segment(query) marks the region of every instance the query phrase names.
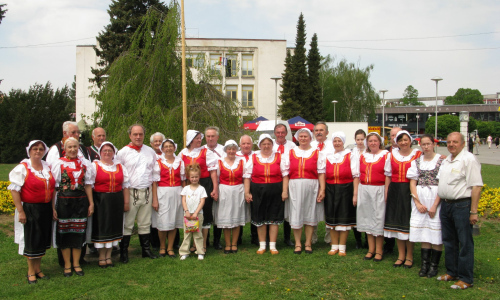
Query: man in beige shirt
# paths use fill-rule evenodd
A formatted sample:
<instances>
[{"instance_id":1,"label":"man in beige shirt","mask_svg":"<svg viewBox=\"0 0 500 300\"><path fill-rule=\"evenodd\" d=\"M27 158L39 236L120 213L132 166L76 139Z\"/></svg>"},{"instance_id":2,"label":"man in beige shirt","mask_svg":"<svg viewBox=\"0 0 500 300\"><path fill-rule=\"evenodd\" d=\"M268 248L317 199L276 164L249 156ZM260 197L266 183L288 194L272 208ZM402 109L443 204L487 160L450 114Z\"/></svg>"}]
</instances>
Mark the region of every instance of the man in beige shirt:
<instances>
[{"instance_id":1,"label":"man in beige shirt","mask_svg":"<svg viewBox=\"0 0 500 300\"><path fill-rule=\"evenodd\" d=\"M473 286L474 248L474 243L472 235L472 226L478 222L478 204L483 184L481 174L481 166L473 154L464 149L465 145L464 136L458 132L451 132L447 138L447 147L450 154L443 162L440 168L439 176L438 194L441 199L441 206L440 215L442 230L442 237L445 250L445 266L447 270L446 274L436 278L441 281L458 281L450 287L456 289L466 289Z\"/></svg>"}]
</instances>

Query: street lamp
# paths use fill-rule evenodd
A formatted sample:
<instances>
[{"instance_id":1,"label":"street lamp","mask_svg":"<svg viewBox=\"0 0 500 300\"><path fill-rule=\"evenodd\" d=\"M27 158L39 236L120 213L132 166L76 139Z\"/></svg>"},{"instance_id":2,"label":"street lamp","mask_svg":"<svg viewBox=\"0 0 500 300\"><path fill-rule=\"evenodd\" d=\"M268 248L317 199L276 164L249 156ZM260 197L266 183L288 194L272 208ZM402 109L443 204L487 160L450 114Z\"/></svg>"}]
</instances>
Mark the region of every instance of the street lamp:
<instances>
[{"instance_id":1,"label":"street lamp","mask_svg":"<svg viewBox=\"0 0 500 300\"><path fill-rule=\"evenodd\" d=\"M337 100L333 100L332 102L334 105L334 124L336 121L336 113L335 106L337 102L338 104L338 101Z\"/></svg>"},{"instance_id":2,"label":"street lamp","mask_svg":"<svg viewBox=\"0 0 500 300\"><path fill-rule=\"evenodd\" d=\"M419 132L419 128L418 123L419 125L418 121L419 123L419 117L420 117L418 113L418 111L421 109L416 109L417 113L416 117L417 121L417 130L416 134L418 138Z\"/></svg>"},{"instance_id":3,"label":"street lamp","mask_svg":"<svg viewBox=\"0 0 500 300\"><path fill-rule=\"evenodd\" d=\"M438 112L437 106L438 96L438 82L444 79L441 78L439 77L435 77L430 80L435 81L436 85L436 95L435 112L435 134L434 138L438 139L437 138L437 134ZM437 143L436 145L436 149L435 150L437 154Z\"/></svg>"},{"instance_id":4,"label":"street lamp","mask_svg":"<svg viewBox=\"0 0 500 300\"><path fill-rule=\"evenodd\" d=\"M380 91L378 92L383 94L382 109L382 136L384 145L385 147L385 93L389 90L384 89L382 90L378 90Z\"/></svg>"},{"instance_id":5,"label":"street lamp","mask_svg":"<svg viewBox=\"0 0 500 300\"><path fill-rule=\"evenodd\" d=\"M277 109L278 111L277 104L277 81L283 79L279 76L274 76L270 78L273 80L275 80L275 125L277 125Z\"/></svg>"}]
</instances>

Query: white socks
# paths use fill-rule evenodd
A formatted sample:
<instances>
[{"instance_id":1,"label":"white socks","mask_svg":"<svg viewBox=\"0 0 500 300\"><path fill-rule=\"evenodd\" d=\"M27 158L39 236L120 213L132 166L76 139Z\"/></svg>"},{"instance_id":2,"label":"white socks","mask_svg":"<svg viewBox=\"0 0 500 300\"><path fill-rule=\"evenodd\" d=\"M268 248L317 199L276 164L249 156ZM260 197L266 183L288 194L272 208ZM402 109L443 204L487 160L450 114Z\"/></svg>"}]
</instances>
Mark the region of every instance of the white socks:
<instances>
[{"instance_id":1,"label":"white socks","mask_svg":"<svg viewBox=\"0 0 500 300\"><path fill-rule=\"evenodd\" d=\"M259 242L259 250L265 250L266 248L266 242Z\"/></svg>"},{"instance_id":2,"label":"white socks","mask_svg":"<svg viewBox=\"0 0 500 300\"><path fill-rule=\"evenodd\" d=\"M334 250L339 250L339 245L331 245L331 250L336 251ZM344 251L345 249L345 244L344 246Z\"/></svg>"},{"instance_id":3,"label":"white socks","mask_svg":"<svg viewBox=\"0 0 500 300\"><path fill-rule=\"evenodd\" d=\"M346 252L346 245L338 245L340 253L341 252Z\"/></svg>"},{"instance_id":4,"label":"white socks","mask_svg":"<svg viewBox=\"0 0 500 300\"><path fill-rule=\"evenodd\" d=\"M270 250L276 250L276 242L269 242Z\"/></svg>"}]
</instances>

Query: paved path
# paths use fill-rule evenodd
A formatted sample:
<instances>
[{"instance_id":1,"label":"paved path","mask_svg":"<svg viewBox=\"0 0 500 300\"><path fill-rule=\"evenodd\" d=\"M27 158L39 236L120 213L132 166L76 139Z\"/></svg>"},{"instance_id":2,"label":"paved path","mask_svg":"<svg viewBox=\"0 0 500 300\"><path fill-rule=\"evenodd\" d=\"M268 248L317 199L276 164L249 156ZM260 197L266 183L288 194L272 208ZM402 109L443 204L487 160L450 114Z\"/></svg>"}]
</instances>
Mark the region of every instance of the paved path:
<instances>
[{"instance_id":1,"label":"paved path","mask_svg":"<svg viewBox=\"0 0 500 300\"><path fill-rule=\"evenodd\" d=\"M483 164L500 165L500 146L498 150L494 144L493 144L490 150L487 145L480 145L479 148L479 155L476 155L476 157L482 165ZM441 154L445 155L449 155L449 152L448 152L446 147L442 146L438 147L438 153ZM477 152L476 148L474 148L474 154L478 153Z\"/></svg>"}]
</instances>

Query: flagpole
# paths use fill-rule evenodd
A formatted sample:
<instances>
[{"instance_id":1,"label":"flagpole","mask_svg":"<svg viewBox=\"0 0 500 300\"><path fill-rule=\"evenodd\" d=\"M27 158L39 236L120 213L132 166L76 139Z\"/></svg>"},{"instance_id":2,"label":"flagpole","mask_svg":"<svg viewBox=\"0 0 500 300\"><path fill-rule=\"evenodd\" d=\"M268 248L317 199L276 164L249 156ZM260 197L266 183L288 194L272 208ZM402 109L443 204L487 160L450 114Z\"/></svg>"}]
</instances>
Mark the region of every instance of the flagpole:
<instances>
[{"instance_id":1,"label":"flagpole","mask_svg":"<svg viewBox=\"0 0 500 300\"><path fill-rule=\"evenodd\" d=\"M186 54L185 43L185 30L184 7L184 0L181 0L181 33L182 55L182 96L183 118L183 128L184 144L184 148L188 147L186 144L187 124L187 106L186 75L186 65L185 58Z\"/></svg>"}]
</instances>

